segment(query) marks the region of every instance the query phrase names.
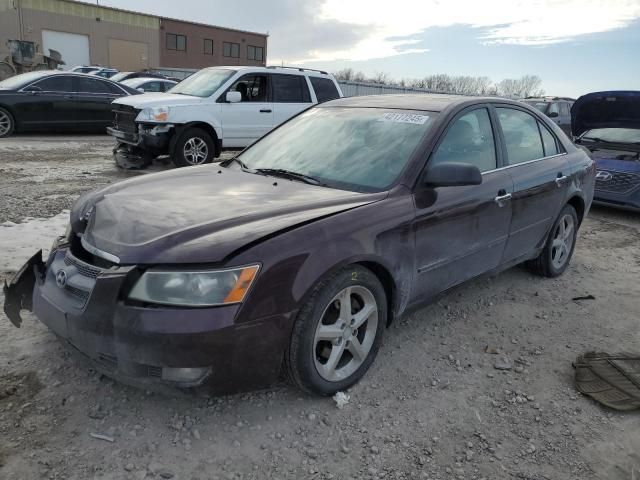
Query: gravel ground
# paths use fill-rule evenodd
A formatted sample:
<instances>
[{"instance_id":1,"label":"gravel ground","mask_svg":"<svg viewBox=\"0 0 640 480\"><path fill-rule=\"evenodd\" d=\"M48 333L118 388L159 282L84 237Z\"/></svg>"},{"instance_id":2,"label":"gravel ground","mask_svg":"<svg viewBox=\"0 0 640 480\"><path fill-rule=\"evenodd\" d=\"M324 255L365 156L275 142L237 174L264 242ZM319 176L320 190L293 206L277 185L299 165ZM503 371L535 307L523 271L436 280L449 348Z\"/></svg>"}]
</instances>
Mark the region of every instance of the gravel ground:
<instances>
[{"instance_id":1,"label":"gravel ground","mask_svg":"<svg viewBox=\"0 0 640 480\"><path fill-rule=\"evenodd\" d=\"M466 283L440 297L437 302L398 321L386 333L385 343L370 373L349 392L350 402L339 410L333 400L308 397L283 383L265 391L219 398L168 397L128 388L103 377L68 356L50 332L29 315L19 331L4 318L0 319L0 478L10 480L38 478L61 479L301 479L576 479L631 480L640 476L640 419L638 412L618 413L603 409L574 390L572 362L579 353L594 349L606 351L639 351L640 295L640 215L595 208L583 225L571 268L559 279L541 279L520 268ZM0 141L0 223L31 217L51 217L68 208L80 193L139 173L116 170L110 155L111 141L104 137L18 137ZM596 300L572 301L572 297L593 294Z\"/></svg>"}]
</instances>

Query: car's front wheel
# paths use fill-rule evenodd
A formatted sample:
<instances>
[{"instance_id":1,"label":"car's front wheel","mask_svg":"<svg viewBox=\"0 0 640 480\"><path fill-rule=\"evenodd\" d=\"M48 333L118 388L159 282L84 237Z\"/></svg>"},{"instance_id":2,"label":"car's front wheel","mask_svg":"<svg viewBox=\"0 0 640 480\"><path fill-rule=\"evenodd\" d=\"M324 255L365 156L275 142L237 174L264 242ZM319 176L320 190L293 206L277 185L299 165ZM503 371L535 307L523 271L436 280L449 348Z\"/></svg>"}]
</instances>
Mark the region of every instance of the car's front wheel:
<instances>
[{"instance_id":1,"label":"car's front wheel","mask_svg":"<svg viewBox=\"0 0 640 480\"><path fill-rule=\"evenodd\" d=\"M579 224L576 211L572 205L566 205L556 220L549 234L544 248L538 257L532 261L528 262L528 266L536 273L542 276L551 277L556 277L562 274L568 266L572 257L575 246Z\"/></svg>"},{"instance_id":2,"label":"car's front wheel","mask_svg":"<svg viewBox=\"0 0 640 480\"><path fill-rule=\"evenodd\" d=\"M10 112L5 109L0 107L0 138L8 137L12 134L15 128L15 123L13 117Z\"/></svg>"},{"instance_id":3,"label":"car's front wheel","mask_svg":"<svg viewBox=\"0 0 640 480\"><path fill-rule=\"evenodd\" d=\"M293 382L304 391L321 395L331 395L338 391L349 388L363 376L374 360L380 346L387 319L387 300L384 288L376 276L369 270L360 266L351 266L336 273L318 284L296 319L290 344L285 356L285 365Z\"/></svg>"},{"instance_id":4,"label":"car's front wheel","mask_svg":"<svg viewBox=\"0 0 640 480\"><path fill-rule=\"evenodd\" d=\"M172 158L175 165L179 167L200 165L211 162L215 156L215 142L209 133L202 129L198 128L189 128L181 133L176 143L174 153Z\"/></svg>"}]
</instances>

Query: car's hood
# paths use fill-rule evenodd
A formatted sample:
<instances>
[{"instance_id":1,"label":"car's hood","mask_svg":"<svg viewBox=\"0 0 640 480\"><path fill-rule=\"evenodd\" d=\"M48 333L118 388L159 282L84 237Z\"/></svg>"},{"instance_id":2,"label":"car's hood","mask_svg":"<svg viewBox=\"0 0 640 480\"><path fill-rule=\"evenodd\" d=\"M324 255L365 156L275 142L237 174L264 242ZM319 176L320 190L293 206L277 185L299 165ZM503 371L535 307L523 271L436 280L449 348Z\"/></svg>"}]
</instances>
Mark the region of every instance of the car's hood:
<instances>
[{"instance_id":1,"label":"car's hood","mask_svg":"<svg viewBox=\"0 0 640 480\"><path fill-rule=\"evenodd\" d=\"M157 264L221 262L243 247L280 231L384 198L386 193L370 194L356 193L310 185L285 179L246 173L214 166L193 167L135 178L86 195L79 199L70 215L75 233L83 232L84 248L96 248L118 258L121 264Z\"/></svg>"},{"instance_id":2,"label":"car's hood","mask_svg":"<svg viewBox=\"0 0 640 480\"><path fill-rule=\"evenodd\" d=\"M192 105L201 103L203 98L177 94L163 93L146 93L118 99L112 103L126 105L140 109L153 107Z\"/></svg>"},{"instance_id":3,"label":"car's hood","mask_svg":"<svg viewBox=\"0 0 640 480\"><path fill-rule=\"evenodd\" d=\"M612 91L608 92L595 92L580 97L574 104L571 111L572 115L572 134L577 137L586 131L597 128L640 128L640 91Z\"/></svg>"}]
</instances>

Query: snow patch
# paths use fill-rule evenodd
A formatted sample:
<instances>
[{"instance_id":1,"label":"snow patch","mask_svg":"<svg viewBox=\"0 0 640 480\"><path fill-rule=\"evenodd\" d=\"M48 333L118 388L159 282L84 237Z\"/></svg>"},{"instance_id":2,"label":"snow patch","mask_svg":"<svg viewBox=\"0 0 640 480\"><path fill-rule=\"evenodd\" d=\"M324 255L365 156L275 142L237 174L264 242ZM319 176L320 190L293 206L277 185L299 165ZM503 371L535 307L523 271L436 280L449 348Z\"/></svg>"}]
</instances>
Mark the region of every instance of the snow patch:
<instances>
[{"instance_id":1,"label":"snow patch","mask_svg":"<svg viewBox=\"0 0 640 480\"><path fill-rule=\"evenodd\" d=\"M43 249L43 259L47 257L50 248L56 237L63 235L69 222L69 210L65 210L50 219L26 217L22 223L5 222L0 225L0 271L9 272L17 271L38 249Z\"/></svg>"}]
</instances>

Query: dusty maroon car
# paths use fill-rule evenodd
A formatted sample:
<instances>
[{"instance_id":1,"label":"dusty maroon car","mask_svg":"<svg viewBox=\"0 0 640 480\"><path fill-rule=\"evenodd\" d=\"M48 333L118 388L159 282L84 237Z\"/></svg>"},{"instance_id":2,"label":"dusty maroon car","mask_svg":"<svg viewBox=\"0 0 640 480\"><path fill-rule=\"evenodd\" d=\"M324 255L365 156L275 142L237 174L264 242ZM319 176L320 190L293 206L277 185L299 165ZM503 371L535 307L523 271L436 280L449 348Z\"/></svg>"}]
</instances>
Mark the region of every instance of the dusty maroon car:
<instances>
[{"instance_id":1,"label":"dusty maroon car","mask_svg":"<svg viewBox=\"0 0 640 480\"><path fill-rule=\"evenodd\" d=\"M5 312L16 325L20 325L19 309L30 308L62 341L91 360L97 369L122 381L139 385L164 384L180 387L205 386L218 393L269 385L285 370L296 386L323 396L350 387L367 371L376 356L386 327L409 309L468 279L526 262L538 273L553 278L568 267L579 227L592 202L595 171L593 161L540 112L517 102L492 98L398 95L341 99L316 106L280 126L233 159L218 165L194 167L139 177L82 196L72 210L70 229L44 262L37 253L6 288Z\"/></svg>"}]
</instances>

